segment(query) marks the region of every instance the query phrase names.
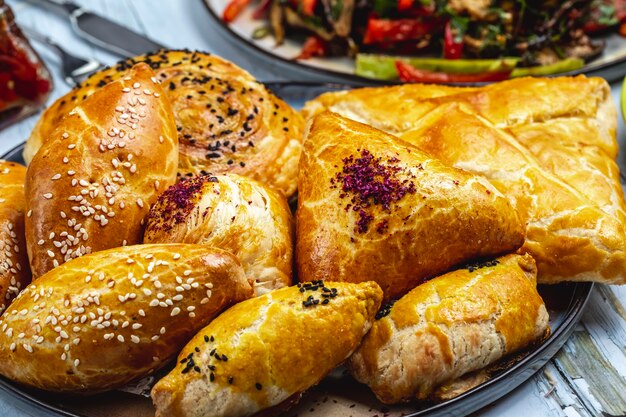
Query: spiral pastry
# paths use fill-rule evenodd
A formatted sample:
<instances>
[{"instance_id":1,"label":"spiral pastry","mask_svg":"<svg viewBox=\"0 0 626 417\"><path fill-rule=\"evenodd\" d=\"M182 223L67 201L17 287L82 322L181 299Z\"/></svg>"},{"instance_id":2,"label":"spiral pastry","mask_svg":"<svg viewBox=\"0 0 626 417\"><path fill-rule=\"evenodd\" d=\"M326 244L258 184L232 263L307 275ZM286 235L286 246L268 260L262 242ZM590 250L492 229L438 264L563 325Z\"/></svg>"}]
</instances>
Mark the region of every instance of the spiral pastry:
<instances>
[{"instance_id":1,"label":"spiral pastry","mask_svg":"<svg viewBox=\"0 0 626 417\"><path fill-rule=\"evenodd\" d=\"M178 131L180 148L178 177L184 177L207 173L218 174L230 172L250 177L283 192L288 197L296 191L297 167L301 151L301 140L304 128L304 122L300 114L274 95L246 71L223 59L205 53L182 50L168 50L128 59L93 75L83 83L51 105L42 115L26 144L24 158L28 163L62 118L73 108L101 87L124 76L129 68L137 62L146 62L151 66L172 104Z\"/></svg>"}]
</instances>

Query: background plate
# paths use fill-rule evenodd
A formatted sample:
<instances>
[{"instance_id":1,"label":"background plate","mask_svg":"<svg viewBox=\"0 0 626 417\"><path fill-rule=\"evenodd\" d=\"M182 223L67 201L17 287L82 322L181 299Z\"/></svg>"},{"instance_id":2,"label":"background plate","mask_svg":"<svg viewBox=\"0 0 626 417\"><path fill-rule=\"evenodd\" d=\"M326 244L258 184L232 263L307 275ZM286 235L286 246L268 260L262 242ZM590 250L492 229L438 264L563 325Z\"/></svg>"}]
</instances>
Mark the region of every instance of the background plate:
<instances>
[{"instance_id":1,"label":"background plate","mask_svg":"<svg viewBox=\"0 0 626 417\"><path fill-rule=\"evenodd\" d=\"M491 403L514 389L528 379L553 357L567 340L579 319L593 287L592 283L567 283L551 286L540 286L539 290L546 303L550 317L551 335L541 343L493 367L490 379L456 398L437 404L412 403L400 406L385 406L377 401L367 387L356 382L340 367L318 385L305 394L300 404L294 409L289 411L288 415L325 416L401 416L424 417L457 416L471 413ZM48 393L23 387L0 377L0 388L10 394L10 398L18 407L40 416L103 417L153 417L154 411L150 399L144 396L117 391L86 398L80 398ZM307 101L324 92L346 89L346 85L302 83L267 83L268 88L298 109ZM3 159L24 163L21 155L24 145L22 144L3 155Z\"/></svg>"},{"instance_id":2,"label":"background plate","mask_svg":"<svg viewBox=\"0 0 626 417\"><path fill-rule=\"evenodd\" d=\"M347 57L321 58L313 58L305 60L292 59L299 54L303 43L293 39L287 38L283 45L277 46L272 35L259 40L252 39L252 31L264 25L263 21L253 19L251 8L247 8L235 21L225 25L221 18L223 11L230 0L202 0L208 9L212 20L211 24L220 28L222 33L238 47L242 47L262 58L295 69L303 70L308 73L320 76L327 80L338 80L361 84L382 84L387 82L362 77L354 74L354 60ZM626 70L626 39L614 33L596 39L603 39L606 43L606 47L602 55L578 70L566 73L553 74L554 76L584 74L603 77L611 82L623 77Z\"/></svg>"}]
</instances>

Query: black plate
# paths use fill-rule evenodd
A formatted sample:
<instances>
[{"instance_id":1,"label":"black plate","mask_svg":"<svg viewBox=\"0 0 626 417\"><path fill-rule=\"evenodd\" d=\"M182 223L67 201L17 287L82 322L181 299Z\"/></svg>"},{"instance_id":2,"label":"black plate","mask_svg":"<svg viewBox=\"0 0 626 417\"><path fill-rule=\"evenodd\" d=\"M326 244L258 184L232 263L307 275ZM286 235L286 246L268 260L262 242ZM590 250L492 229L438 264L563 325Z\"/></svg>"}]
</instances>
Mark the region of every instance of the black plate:
<instances>
[{"instance_id":1,"label":"black plate","mask_svg":"<svg viewBox=\"0 0 626 417\"><path fill-rule=\"evenodd\" d=\"M297 42L298 50L284 52L285 47L271 47L251 38L252 26L259 27L263 25L262 20L249 25L249 14L245 13L229 25L221 19L220 12L223 5L227 4L227 0L202 0L208 10L212 21L211 24L219 28L221 33L237 46L243 48L261 58L277 64L286 69L294 69L312 75L322 76L324 80L329 80L353 83L360 85L374 85L389 84L390 82L377 80L359 76L353 73L353 65L347 63L343 65L341 69L333 69L324 64L330 64L339 60L351 62L351 59L343 58L332 58L320 59L321 65L317 66L311 64L311 61L292 59L298 54L301 43ZM549 76L566 76L582 74L602 77L611 82L623 78L626 73L626 39L614 32L604 36L593 38L606 42L606 49L600 57L588 63L580 69L564 73L553 74ZM230 25L244 26L245 23L246 29L237 31L233 29ZM459 85L483 84L485 83L455 83ZM288 38L287 43L292 42Z\"/></svg>"},{"instance_id":2,"label":"black plate","mask_svg":"<svg viewBox=\"0 0 626 417\"><path fill-rule=\"evenodd\" d=\"M347 407L356 404L350 413L355 416L371 416L380 413L393 415L402 413L411 417L425 417L456 416L469 414L491 403L510 392L529 378L551 359L566 341L580 317L593 287L593 283L566 283L550 286L540 286L539 290L546 303L550 317L551 335L541 343L503 362L494 369L489 380L453 399L437 404L412 404L396 407L386 407L377 402L367 387L357 383L339 369L306 394L296 409L290 411L289 415L307 415L313 417L324 415L323 406L330 398ZM117 391L98 395L87 399L62 396L22 387L0 377L0 389L8 393L7 398L20 408L24 408L38 416L57 416L86 417L110 415L121 408L137 410L137 414L126 414L136 416L149 414L151 405L149 398ZM296 108L300 108L305 102L324 92L345 89L346 86L335 84L292 83L268 83L269 88ZM22 153L24 145L20 144L0 158L23 163ZM310 412L315 408L319 412Z\"/></svg>"}]
</instances>

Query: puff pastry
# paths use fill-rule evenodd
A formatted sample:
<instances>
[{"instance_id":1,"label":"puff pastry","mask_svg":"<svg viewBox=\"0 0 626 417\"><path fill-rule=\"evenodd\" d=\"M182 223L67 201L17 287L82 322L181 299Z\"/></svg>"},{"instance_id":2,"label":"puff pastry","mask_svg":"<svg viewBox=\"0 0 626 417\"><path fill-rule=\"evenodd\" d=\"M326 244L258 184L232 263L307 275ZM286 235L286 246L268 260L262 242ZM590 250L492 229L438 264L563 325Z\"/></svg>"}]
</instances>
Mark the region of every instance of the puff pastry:
<instances>
[{"instance_id":1,"label":"puff pastry","mask_svg":"<svg viewBox=\"0 0 626 417\"><path fill-rule=\"evenodd\" d=\"M356 379L369 385L381 402L389 404L417 399L427 399L435 388L468 372L482 368L513 352L517 351L542 338L548 331L548 315L544 304L536 289L536 269L531 256L508 255L482 264L474 264L433 279L414 289L396 302L380 311L372 328L348 363L349 368Z\"/></svg>"},{"instance_id":2,"label":"puff pastry","mask_svg":"<svg viewBox=\"0 0 626 417\"><path fill-rule=\"evenodd\" d=\"M228 250L239 258L250 281L254 283L255 291L257 295L291 284L293 255L293 222L291 213L284 196L251 179L233 174L210 176L199 176L179 182L162 194L151 209L144 235L144 243L170 242L196 243Z\"/></svg>"},{"instance_id":3,"label":"puff pastry","mask_svg":"<svg viewBox=\"0 0 626 417\"><path fill-rule=\"evenodd\" d=\"M205 173L217 174L231 172L250 177L284 192L288 197L295 192L298 162L301 150L301 142L304 126L302 117L244 70L221 58L202 52L183 50L166 50L122 61L111 68L94 74L77 88L58 100L45 111L27 142L24 154L26 162L30 161L39 148L47 139L64 114L107 83L122 78L131 66L139 62L148 63L154 71L173 107L177 126L180 146L179 175L190 176Z\"/></svg>"},{"instance_id":4,"label":"puff pastry","mask_svg":"<svg viewBox=\"0 0 626 417\"><path fill-rule=\"evenodd\" d=\"M539 272L538 279L540 283L555 283L563 281L595 281L614 284L626 282L626 234L623 222L617 217L601 210L599 206L573 187L543 168L528 150L504 131L496 129L487 121L465 110L463 105L453 103L440 106L421 119L414 129L406 132L402 137L447 164L483 175L497 188L509 198L526 224L526 239L522 250L531 253L536 260Z\"/></svg>"},{"instance_id":5,"label":"puff pastry","mask_svg":"<svg viewBox=\"0 0 626 417\"><path fill-rule=\"evenodd\" d=\"M153 387L152 395L157 417L176 417L249 416L266 409L298 398L301 393L319 381L353 352L369 329L381 302L382 292L374 282L356 284L315 281L317 282L285 288L240 303L226 311L198 333L182 351L175 369Z\"/></svg>"},{"instance_id":6,"label":"puff pastry","mask_svg":"<svg viewBox=\"0 0 626 417\"><path fill-rule=\"evenodd\" d=\"M494 255L515 250L524 242L523 226L518 215L506 198L482 177L449 167L411 145L383 132L331 113L323 113L314 118L310 124L300 165L298 208L296 214L296 256L299 278L303 281L332 277L336 280L355 282L373 280L379 283L387 299L401 296L425 279L443 273L455 265L473 258Z\"/></svg>"},{"instance_id":7,"label":"puff pastry","mask_svg":"<svg viewBox=\"0 0 626 417\"><path fill-rule=\"evenodd\" d=\"M328 109L403 137L451 165L484 175L512 200L524 219L533 223L529 227L525 249L530 250L539 265L539 282L547 283L590 280L614 284L626 282L626 256L624 252L626 224L626 210L617 167L616 110L611 98L609 85L602 78L572 77L515 79L478 88L454 87L416 84L388 87L369 88L325 94L307 104L303 112L309 118ZM421 137L428 130L430 138Z\"/></svg>"},{"instance_id":8,"label":"puff pastry","mask_svg":"<svg viewBox=\"0 0 626 417\"><path fill-rule=\"evenodd\" d=\"M177 136L171 106L147 64L138 64L124 77L103 87L72 110L60 123L28 167L26 182L26 207L32 215L26 219L26 234L29 259L34 278L71 259L95 251L142 242L144 220L158 195L175 182L178 157Z\"/></svg>"},{"instance_id":9,"label":"puff pastry","mask_svg":"<svg viewBox=\"0 0 626 417\"><path fill-rule=\"evenodd\" d=\"M159 368L179 352L194 334L225 308L250 296L252 290L237 259L227 252L198 245L171 244L167 245L142 245L111 249L72 260L42 276L22 292L0 320L0 374L15 381L45 390L82 393L92 393L116 388Z\"/></svg>"},{"instance_id":10,"label":"puff pastry","mask_svg":"<svg viewBox=\"0 0 626 417\"><path fill-rule=\"evenodd\" d=\"M347 91L325 93L304 105L303 114L307 120L324 111L331 111L396 135L401 134L415 125L422 116L440 105L452 103L464 104L499 128L548 120L575 117L584 118L597 130L594 134L580 138L584 143L598 145L613 159L618 151L616 137L617 123L615 106L612 101L608 83L602 78L587 78L583 75L575 77L538 78L519 78L491 84L484 87L453 87L436 85L406 84L397 86L364 88Z\"/></svg>"},{"instance_id":11,"label":"puff pastry","mask_svg":"<svg viewBox=\"0 0 626 417\"><path fill-rule=\"evenodd\" d=\"M24 182L26 175L26 167L13 162L0 160L0 316L24 286L30 282L31 278L27 255L24 228L25 208Z\"/></svg>"}]
</instances>

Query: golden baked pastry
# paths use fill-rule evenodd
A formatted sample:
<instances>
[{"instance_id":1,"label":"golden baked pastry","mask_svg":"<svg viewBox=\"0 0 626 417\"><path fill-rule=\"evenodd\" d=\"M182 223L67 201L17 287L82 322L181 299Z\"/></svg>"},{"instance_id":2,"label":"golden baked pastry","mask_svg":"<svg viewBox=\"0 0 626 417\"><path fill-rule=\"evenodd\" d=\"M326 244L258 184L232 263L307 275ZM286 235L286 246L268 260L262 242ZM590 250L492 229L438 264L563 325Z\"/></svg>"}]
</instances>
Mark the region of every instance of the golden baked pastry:
<instances>
[{"instance_id":1,"label":"golden baked pastry","mask_svg":"<svg viewBox=\"0 0 626 417\"><path fill-rule=\"evenodd\" d=\"M468 372L482 368L513 352L518 351L539 340L548 333L548 314L541 298L536 289L536 269L531 256L509 255L481 264L474 264L433 279L417 287L390 306L383 307L363 343L347 363L356 379L369 385L380 401L389 404L418 399L427 399L435 388Z\"/></svg>"},{"instance_id":2,"label":"golden baked pastry","mask_svg":"<svg viewBox=\"0 0 626 417\"><path fill-rule=\"evenodd\" d=\"M141 242L144 220L158 195L175 182L178 159L178 147L176 129L169 101L164 97L162 87L155 81L154 74L146 64L138 64L124 77L107 85L82 102L64 117L28 167L26 182L26 206L31 214L26 220L26 238L32 273L35 278L66 261L91 252Z\"/></svg>"},{"instance_id":3,"label":"golden baked pastry","mask_svg":"<svg viewBox=\"0 0 626 417\"><path fill-rule=\"evenodd\" d=\"M534 123L523 124L510 127L509 131L515 138L531 152L543 168L559 177L597 205L606 213L615 217L621 224L626 225L626 205L620 179L619 168L615 160L608 156L601 147L588 143L589 139L598 136L597 126L588 119L575 117L569 117Z\"/></svg>"},{"instance_id":4,"label":"golden baked pastry","mask_svg":"<svg viewBox=\"0 0 626 417\"><path fill-rule=\"evenodd\" d=\"M90 393L116 388L159 368L175 356L194 334L227 307L251 296L252 290L237 259L227 252L198 245L171 244L167 245L140 245L112 249L84 256L66 263L44 275L22 292L0 320L0 374L19 383L51 391Z\"/></svg>"},{"instance_id":5,"label":"golden baked pastry","mask_svg":"<svg viewBox=\"0 0 626 417\"><path fill-rule=\"evenodd\" d=\"M293 222L291 212L284 196L251 179L233 174L211 176L199 176L184 180L169 188L152 207L147 222L144 238L144 243L195 243L223 249L235 254L240 260L249 280L254 283L255 293L259 295L278 288L291 285L293 254Z\"/></svg>"},{"instance_id":6,"label":"golden baked pastry","mask_svg":"<svg viewBox=\"0 0 626 417\"><path fill-rule=\"evenodd\" d=\"M125 60L110 68L93 75L78 87L56 101L43 114L27 142L23 157L28 163L66 113L104 85L122 77L133 64L144 61L151 66L172 104L177 125L180 147L179 174L183 177L205 173L217 174L231 172L250 177L284 192L288 197L295 192L298 162L301 150L301 141L304 124L301 116L252 77L248 72L221 58L201 52L182 50L158 52Z\"/></svg>"},{"instance_id":7,"label":"golden baked pastry","mask_svg":"<svg viewBox=\"0 0 626 417\"><path fill-rule=\"evenodd\" d=\"M30 281L31 277L27 254L24 230L25 206L24 183L26 175L26 167L13 162L0 160L0 316L18 294Z\"/></svg>"},{"instance_id":8,"label":"golden baked pastry","mask_svg":"<svg viewBox=\"0 0 626 417\"><path fill-rule=\"evenodd\" d=\"M249 416L266 409L297 401L303 391L316 384L355 350L369 329L381 302L382 293L378 285L372 282L358 284L317 282L280 289L238 304L223 313L197 334L182 351L175 368L154 386L152 395L157 417L178 417Z\"/></svg>"},{"instance_id":9,"label":"golden baked pastry","mask_svg":"<svg viewBox=\"0 0 626 417\"><path fill-rule=\"evenodd\" d=\"M401 296L427 278L441 274L453 266L473 258L490 256L515 250L524 242L523 223L507 199L482 177L449 167L411 145L383 132L331 113L323 113L314 118L310 124L300 165L298 208L296 214L296 260L300 281L309 281L331 276L334 280L356 282L372 280L378 282L388 299Z\"/></svg>"},{"instance_id":10,"label":"golden baked pastry","mask_svg":"<svg viewBox=\"0 0 626 417\"><path fill-rule=\"evenodd\" d=\"M555 283L563 281L594 281L613 284L626 283L626 232L623 217L602 211L599 206L573 187L543 168L526 148L502 130L496 129L487 121L473 114L462 105L451 103L437 108L421 119L414 129L406 132L402 138L449 165L483 175L511 201L526 225L526 241L521 251L531 253L537 263L539 283ZM563 170L573 174L573 168L563 167Z\"/></svg>"},{"instance_id":11,"label":"golden baked pastry","mask_svg":"<svg viewBox=\"0 0 626 417\"><path fill-rule=\"evenodd\" d=\"M578 117L587 119L588 123L596 129L596 133L579 139L584 143L600 146L613 159L617 154L616 132L617 128L616 112L606 80L597 77L589 78L582 75L575 77L538 78L518 78L491 84L480 88L472 87L453 87L437 85L407 84L397 86L364 88L347 91L325 93L304 105L303 114L307 120L324 111L331 111L396 135L401 134L416 124L422 116L442 104L462 103L498 127L503 127L562 118Z\"/></svg>"}]
</instances>

